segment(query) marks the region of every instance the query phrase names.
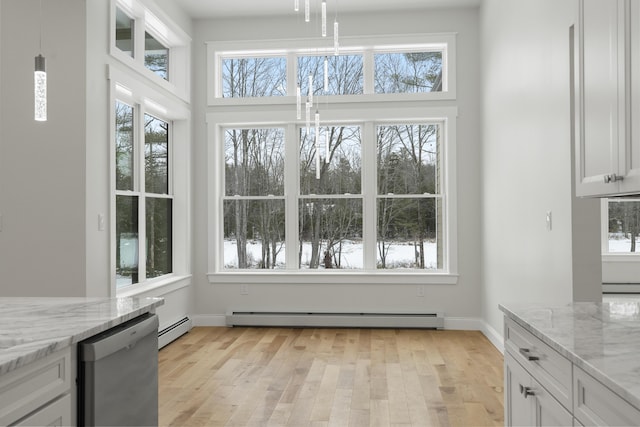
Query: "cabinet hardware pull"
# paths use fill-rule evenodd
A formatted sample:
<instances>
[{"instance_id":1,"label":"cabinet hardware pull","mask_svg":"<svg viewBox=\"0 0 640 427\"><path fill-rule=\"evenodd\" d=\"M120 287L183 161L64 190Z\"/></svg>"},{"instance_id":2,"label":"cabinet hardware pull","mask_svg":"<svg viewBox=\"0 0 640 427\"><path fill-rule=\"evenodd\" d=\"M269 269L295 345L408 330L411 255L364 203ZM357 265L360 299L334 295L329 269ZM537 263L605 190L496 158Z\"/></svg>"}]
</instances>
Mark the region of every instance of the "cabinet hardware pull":
<instances>
[{"instance_id":1,"label":"cabinet hardware pull","mask_svg":"<svg viewBox=\"0 0 640 427\"><path fill-rule=\"evenodd\" d=\"M529 396L535 396L535 391L530 387L523 387L523 392L525 399Z\"/></svg>"},{"instance_id":2,"label":"cabinet hardware pull","mask_svg":"<svg viewBox=\"0 0 640 427\"><path fill-rule=\"evenodd\" d=\"M615 183L615 182L624 180L624 176L620 176L614 173L615 174L609 174L604 176L604 182L608 184L609 183Z\"/></svg>"},{"instance_id":3,"label":"cabinet hardware pull","mask_svg":"<svg viewBox=\"0 0 640 427\"><path fill-rule=\"evenodd\" d=\"M539 360L539 357L531 355L530 352L530 350L526 348L520 348L519 351L521 355L525 357L528 361L534 361Z\"/></svg>"}]
</instances>

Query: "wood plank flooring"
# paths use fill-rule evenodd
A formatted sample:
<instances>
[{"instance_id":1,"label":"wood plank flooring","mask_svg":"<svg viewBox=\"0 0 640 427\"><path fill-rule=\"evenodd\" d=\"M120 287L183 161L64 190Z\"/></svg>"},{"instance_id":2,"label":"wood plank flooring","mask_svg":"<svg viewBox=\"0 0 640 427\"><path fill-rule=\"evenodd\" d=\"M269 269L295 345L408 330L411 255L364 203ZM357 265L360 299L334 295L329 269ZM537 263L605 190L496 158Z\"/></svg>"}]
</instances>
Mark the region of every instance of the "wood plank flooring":
<instances>
[{"instance_id":1,"label":"wood plank flooring","mask_svg":"<svg viewBox=\"0 0 640 427\"><path fill-rule=\"evenodd\" d=\"M503 426L503 357L480 332L382 329L307 329L198 327L161 350L159 356L159 420L161 426L340 426Z\"/></svg>"}]
</instances>

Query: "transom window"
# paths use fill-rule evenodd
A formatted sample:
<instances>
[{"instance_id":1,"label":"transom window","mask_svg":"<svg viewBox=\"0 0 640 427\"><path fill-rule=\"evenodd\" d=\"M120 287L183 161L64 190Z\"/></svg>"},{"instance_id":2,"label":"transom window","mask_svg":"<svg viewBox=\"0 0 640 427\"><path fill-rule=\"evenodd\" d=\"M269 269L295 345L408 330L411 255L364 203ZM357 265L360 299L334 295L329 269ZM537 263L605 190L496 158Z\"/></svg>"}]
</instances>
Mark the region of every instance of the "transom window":
<instances>
[{"instance_id":1,"label":"transom window","mask_svg":"<svg viewBox=\"0 0 640 427\"><path fill-rule=\"evenodd\" d=\"M295 96L298 88L303 96L313 95L422 94L440 94L436 99L455 99L455 80L453 76L455 64L455 37L448 35L425 35L419 39L426 40L423 44L410 43L408 37L362 40L358 47L344 46L338 56L328 47L309 48L304 41L288 41L289 50L283 50L277 41L261 42L261 44L275 47L262 50L237 48L231 43L209 43L210 73L209 103L214 104L216 99L285 96Z\"/></svg>"}]
</instances>

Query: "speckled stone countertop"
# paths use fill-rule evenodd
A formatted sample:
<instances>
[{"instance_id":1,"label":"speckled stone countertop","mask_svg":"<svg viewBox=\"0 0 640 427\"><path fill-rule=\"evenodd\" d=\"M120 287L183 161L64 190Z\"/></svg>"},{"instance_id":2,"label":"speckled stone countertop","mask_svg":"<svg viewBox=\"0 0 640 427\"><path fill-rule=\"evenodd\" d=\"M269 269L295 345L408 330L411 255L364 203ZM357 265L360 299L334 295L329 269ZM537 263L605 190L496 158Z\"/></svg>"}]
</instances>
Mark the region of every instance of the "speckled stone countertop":
<instances>
[{"instance_id":1,"label":"speckled stone countertop","mask_svg":"<svg viewBox=\"0 0 640 427\"><path fill-rule=\"evenodd\" d=\"M11 371L124 322L151 311L165 302L160 298L0 298L0 377Z\"/></svg>"},{"instance_id":2,"label":"speckled stone countertop","mask_svg":"<svg viewBox=\"0 0 640 427\"><path fill-rule=\"evenodd\" d=\"M640 408L640 302L622 300L599 303L574 303L563 306L540 306L520 304L498 306L504 313L534 335L563 355L635 406Z\"/></svg>"}]
</instances>

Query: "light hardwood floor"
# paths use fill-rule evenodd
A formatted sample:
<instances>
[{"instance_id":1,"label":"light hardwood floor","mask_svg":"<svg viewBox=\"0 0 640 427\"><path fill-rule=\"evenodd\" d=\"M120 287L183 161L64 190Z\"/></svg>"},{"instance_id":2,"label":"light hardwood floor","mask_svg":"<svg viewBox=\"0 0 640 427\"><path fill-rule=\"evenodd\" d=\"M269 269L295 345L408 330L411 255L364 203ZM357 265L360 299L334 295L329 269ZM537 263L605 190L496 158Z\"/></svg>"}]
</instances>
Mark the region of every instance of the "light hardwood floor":
<instances>
[{"instance_id":1,"label":"light hardwood floor","mask_svg":"<svg viewBox=\"0 0 640 427\"><path fill-rule=\"evenodd\" d=\"M159 356L159 425L188 426L459 426L503 425L503 357L480 332L419 330L365 329L203 328L198 327L161 350Z\"/></svg>"}]
</instances>

